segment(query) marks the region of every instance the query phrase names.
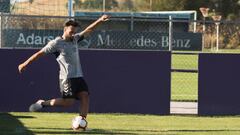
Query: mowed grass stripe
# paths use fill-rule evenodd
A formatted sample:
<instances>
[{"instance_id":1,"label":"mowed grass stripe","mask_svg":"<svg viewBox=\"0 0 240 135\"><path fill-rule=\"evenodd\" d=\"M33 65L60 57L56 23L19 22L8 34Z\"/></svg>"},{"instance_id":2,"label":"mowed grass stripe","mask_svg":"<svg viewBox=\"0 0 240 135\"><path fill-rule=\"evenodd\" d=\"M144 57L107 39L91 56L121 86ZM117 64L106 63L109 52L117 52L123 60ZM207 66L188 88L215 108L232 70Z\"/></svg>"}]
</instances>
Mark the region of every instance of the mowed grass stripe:
<instances>
[{"instance_id":1,"label":"mowed grass stripe","mask_svg":"<svg viewBox=\"0 0 240 135\"><path fill-rule=\"evenodd\" d=\"M14 112L7 115L1 115L0 124L0 134L23 134L25 133L41 135L64 134L135 134L150 135L151 134L162 135L160 134L169 135L175 134L180 135L211 135L215 134L222 135L235 135L240 134L240 116L211 117L197 117L193 115L185 115L181 116L175 115L169 116L147 115L120 114L89 114L88 118L89 126L92 130L85 132L78 132L72 131L71 126L71 119L78 114L72 113L22 113ZM15 123L22 123L20 124L9 123L7 119L14 119ZM2 119L6 119L3 123Z\"/></svg>"}]
</instances>

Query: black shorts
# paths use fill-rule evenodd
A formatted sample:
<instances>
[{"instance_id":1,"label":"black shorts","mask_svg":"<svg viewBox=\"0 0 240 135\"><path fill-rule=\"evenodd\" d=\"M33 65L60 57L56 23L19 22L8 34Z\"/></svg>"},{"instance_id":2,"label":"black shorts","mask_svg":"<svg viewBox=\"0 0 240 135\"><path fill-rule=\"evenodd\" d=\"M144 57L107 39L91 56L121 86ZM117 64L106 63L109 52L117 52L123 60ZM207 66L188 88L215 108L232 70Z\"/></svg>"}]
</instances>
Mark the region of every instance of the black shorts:
<instances>
[{"instance_id":1,"label":"black shorts","mask_svg":"<svg viewBox=\"0 0 240 135\"><path fill-rule=\"evenodd\" d=\"M88 93L89 93L87 84L86 84L85 80L81 77L77 78L75 78L61 79L59 81L60 87L60 91L63 99L64 98L73 98L78 99L77 95L79 92L83 92L84 91Z\"/></svg>"}]
</instances>

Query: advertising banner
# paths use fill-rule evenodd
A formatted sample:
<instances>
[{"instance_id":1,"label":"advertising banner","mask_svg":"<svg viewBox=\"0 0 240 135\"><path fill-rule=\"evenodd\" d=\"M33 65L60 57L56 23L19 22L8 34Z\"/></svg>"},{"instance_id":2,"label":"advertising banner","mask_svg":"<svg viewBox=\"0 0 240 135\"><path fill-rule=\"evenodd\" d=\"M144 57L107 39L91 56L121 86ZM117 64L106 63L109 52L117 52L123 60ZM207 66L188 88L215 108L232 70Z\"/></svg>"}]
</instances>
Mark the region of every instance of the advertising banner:
<instances>
[{"instance_id":1,"label":"advertising banner","mask_svg":"<svg viewBox=\"0 0 240 135\"><path fill-rule=\"evenodd\" d=\"M9 13L10 11L10 0L0 0L0 12L4 12Z\"/></svg>"},{"instance_id":2,"label":"advertising banner","mask_svg":"<svg viewBox=\"0 0 240 135\"><path fill-rule=\"evenodd\" d=\"M137 32L115 31L96 31L79 43L79 46L83 48L91 48L114 49L140 49L161 50L169 50L169 42L168 33L152 32ZM62 30L19 30L9 29L3 31L3 47L41 47L45 46L48 42L58 36L62 36ZM202 37L201 33L190 33L185 32L181 33L173 33L172 49L175 50L198 51L200 51L202 47Z\"/></svg>"}]
</instances>

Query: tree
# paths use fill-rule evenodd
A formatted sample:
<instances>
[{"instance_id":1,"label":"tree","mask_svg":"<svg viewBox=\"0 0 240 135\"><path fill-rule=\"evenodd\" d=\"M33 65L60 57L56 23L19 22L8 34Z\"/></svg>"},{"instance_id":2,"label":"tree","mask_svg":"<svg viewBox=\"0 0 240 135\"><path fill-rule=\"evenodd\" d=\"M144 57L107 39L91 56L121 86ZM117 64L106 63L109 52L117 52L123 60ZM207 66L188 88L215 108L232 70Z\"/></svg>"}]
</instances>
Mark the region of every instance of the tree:
<instances>
[{"instance_id":1,"label":"tree","mask_svg":"<svg viewBox=\"0 0 240 135\"><path fill-rule=\"evenodd\" d=\"M185 5L187 0L153 0L153 5L152 7L153 11L177 11L184 10Z\"/></svg>"},{"instance_id":2,"label":"tree","mask_svg":"<svg viewBox=\"0 0 240 135\"><path fill-rule=\"evenodd\" d=\"M137 11L149 11L150 10L151 12L152 8L151 1L155 1L153 0L135 0L133 1L134 5L134 6L136 10Z\"/></svg>"},{"instance_id":3,"label":"tree","mask_svg":"<svg viewBox=\"0 0 240 135\"><path fill-rule=\"evenodd\" d=\"M82 4L83 3L79 0L74 0L74 5L73 6L74 10L80 9Z\"/></svg>"},{"instance_id":4,"label":"tree","mask_svg":"<svg viewBox=\"0 0 240 135\"><path fill-rule=\"evenodd\" d=\"M115 0L106 0L106 8L105 6L106 10L111 10L118 7L118 2Z\"/></svg>"},{"instance_id":5,"label":"tree","mask_svg":"<svg viewBox=\"0 0 240 135\"><path fill-rule=\"evenodd\" d=\"M123 4L124 7L128 9L126 10L133 11L134 9L133 1L131 0L125 0Z\"/></svg>"},{"instance_id":6,"label":"tree","mask_svg":"<svg viewBox=\"0 0 240 135\"><path fill-rule=\"evenodd\" d=\"M229 18L227 19L236 18L239 16L240 10L240 0L105 0L106 3L105 6L106 11L112 10L118 8L123 11L145 11L149 10L158 11L172 11L191 10L195 10L197 11L199 16L197 17L201 17L201 13L199 10L200 7L206 7L210 8L210 13L216 12L216 14L219 14L223 16L223 18ZM103 2L103 0L84 0L86 1L79 0L75 0L75 4L76 6L81 5L77 8L93 9L97 9L102 10ZM152 2L151 6L150 2Z\"/></svg>"},{"instance_id":7,"label":"tree","mask_svg":"<svg viewBox=\"0 0 240 135\"><path fill-rule=\"evenodd\" d=\"M193 1L195 2L190 1L186 1L185 9L188 10L196 10L199 12L197 13L201 14L199 10L198 9L201 7L207 7L211 9L210 12L216 12L216 14L219 14L223 16L223 18L227 18L229 14L230 15L238 15L238 14L240 10L239 0L206 0L202 1L198 0L200 1Z\"/></svg>"},{"instance_id":8,"label":"tree","mask_svg":"<svg viewBox=\"0 0 240 135\"><path fill-rule=\"evenodd\" d=\"M83 2L82 3L82 7L86 9L102 9L103 5L103 0L88 0ZM118 7L118 2L115 0L105 0L105 8L106 10L110 10L114 8Z\"/></svg>"},{"instance_id":9,"label":"tree","mask_svg":"<svg viewBox=\"0 0 240 135\"><path fill-rule=\"evenodd\" d=\"M81 8L88 9L101 9L102 7L102 0L86 0L88 1L84 1L82 4Z\"/></svg>"},{"instance_id":10,"label":"tree","mask_svg":"<svg viewBox=\"0 0 240 135\"><path fill-rule=\"evenodd\" d=\"M29 4L30 2L31 4L35 1L33 0L29 0Z\"/></svg>"},{"instance_id":11,"label":"tree","mask_svg":"<svg viewBox=\"0 0 240 135\"><path fill-rule=\"evenodd\" d=\"M219 10L218 10L221 14L222 15L226 18L230 15L234 15L232 14L238 15L240 7L238 0L226 0L228 1L224 0L218 0L220 1Z\"/></svg>"}]
</instances>

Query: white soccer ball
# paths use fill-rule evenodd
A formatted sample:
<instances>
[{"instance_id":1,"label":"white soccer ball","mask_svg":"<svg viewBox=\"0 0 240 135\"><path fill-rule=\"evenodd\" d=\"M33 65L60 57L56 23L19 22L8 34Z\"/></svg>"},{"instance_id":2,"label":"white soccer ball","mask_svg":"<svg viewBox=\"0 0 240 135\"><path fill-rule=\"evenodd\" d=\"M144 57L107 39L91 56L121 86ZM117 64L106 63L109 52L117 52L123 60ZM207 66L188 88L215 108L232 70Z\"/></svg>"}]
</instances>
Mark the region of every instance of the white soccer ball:
<instances>
[{"instance_id":1,"label":"white soccer ball","mask_svg":"<svg viewBox=\"0 0 240 135\"><path fill-rule=\"evenodd\" d=\"M85 130L87 126L88 123L87 123L86 119L81 116L76 116L72 121L72 127L74 130L78 130L82 129Z\"/></svg>"}]
</instances>

